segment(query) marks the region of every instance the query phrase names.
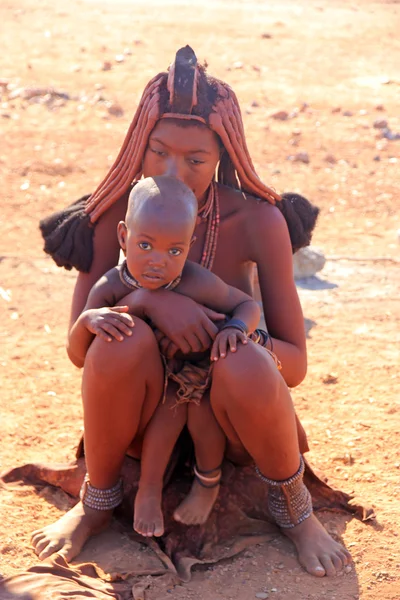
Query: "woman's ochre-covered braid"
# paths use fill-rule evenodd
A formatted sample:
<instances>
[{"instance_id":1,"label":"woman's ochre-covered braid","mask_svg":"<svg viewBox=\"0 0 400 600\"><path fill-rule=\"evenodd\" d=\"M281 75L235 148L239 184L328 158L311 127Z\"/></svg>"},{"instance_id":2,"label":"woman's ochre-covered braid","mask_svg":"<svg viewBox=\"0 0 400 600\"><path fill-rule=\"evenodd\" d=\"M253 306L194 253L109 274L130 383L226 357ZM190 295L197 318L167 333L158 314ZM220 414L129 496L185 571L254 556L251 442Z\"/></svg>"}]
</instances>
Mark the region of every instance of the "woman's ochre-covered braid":
<instances>
[{"instance_id":1,"label":"woman's ochre-covered braid","mask_svg":"<svg viewBox=\"0 0 400 600\"><path fill-rule=\"evenodd\" d=\"M319 211L306 200L299 206L305 215L295 213L297 205L293 203L294 194L288 202L261 181L256 172L247 147L239 104L233 90L223 82L207 75L204 67L200 66L192 49L187 46L178 51L174 62L167 72L156 75L146 86L135 115L116 160L107 175L92 195L83 197L68 208L42 220L40 225L45 242L45 251L52 255L57 264L68 269L73 267L85 272L90 270L93 252L93 227L98 220L142 175L142 164L151 131L160 119L169 118L196 121L208 127L218 135L224 148L217 172L217 182L235 188L277 205L284 212L282 205L287 203L285 218L295 217L295 224L289 231L296 229L297 240L292 246L294 251L308 243ZM304 220L308 228L312 220L314 225L305 235L299 228Z\"/></svg>"}]
</instances>

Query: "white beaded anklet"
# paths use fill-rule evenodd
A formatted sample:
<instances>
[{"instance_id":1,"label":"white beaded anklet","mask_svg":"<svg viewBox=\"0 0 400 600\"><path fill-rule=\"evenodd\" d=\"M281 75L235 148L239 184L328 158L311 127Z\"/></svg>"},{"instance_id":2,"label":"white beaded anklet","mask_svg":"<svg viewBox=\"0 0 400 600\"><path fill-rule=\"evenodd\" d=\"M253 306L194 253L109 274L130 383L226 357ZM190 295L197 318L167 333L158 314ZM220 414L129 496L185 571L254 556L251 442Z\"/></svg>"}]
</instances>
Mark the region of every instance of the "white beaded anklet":
<instances>
[{"instance_id":1,"label":"white beaded anklet","mask_svg":"<svg viewBox=\"0 0 400 600\"><path fill-rule=\"evenodd\" d=\"M264 482L268 484L268 505L271 515L275 520L278 526L285 529L293 528L301 523L311 516L313 511L311 495L304 483L303 478L305 467L303 458L300 455L300 466L297 472L291 477L286 480L280 481L271 480L262 474L257 466L255 468L257 474Z\"/></svg>"},{"instance_id":2,"label":"white beaded anklet","mask_svg":"<svg viewBox=\"0 0 400 600\"><path fill-rule=\"evenodd\" d=\"M80 492L80 499L84 505L96 510L111 510L117 507L122 502L123 496L123 488L122 479L119 480L116 485L108 489L98 489L91 485L89 479L88 474L86 474Z\"/></svg>"}]
</instances>

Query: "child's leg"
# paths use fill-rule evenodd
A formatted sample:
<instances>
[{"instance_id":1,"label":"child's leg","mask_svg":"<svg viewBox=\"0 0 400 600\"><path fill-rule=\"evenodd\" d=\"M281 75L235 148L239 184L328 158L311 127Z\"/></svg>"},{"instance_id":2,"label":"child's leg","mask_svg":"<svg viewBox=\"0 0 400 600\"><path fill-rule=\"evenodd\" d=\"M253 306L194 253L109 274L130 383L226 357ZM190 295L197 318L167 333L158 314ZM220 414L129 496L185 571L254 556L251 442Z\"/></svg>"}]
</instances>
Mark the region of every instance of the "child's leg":
<instances>
[{"instance_id":1,"label":"child's leg","mask_svg":"<svg viewBox=\"0 0 400 600\"><path fill-rule=\"evenodd\" d=\"M202 399L199 406L189 402L187 420L188 428L194 443L196 460L196 467L195 476L190 493L174 512L174 519L188 525L201 524L206 522L218 495L221 472L221 466L224 454L226 438L216 420L211 408L209 398L209 392L207 392Z\"/></svg>"},{"instance_id":2,"label":"child's leg","mask_svg":"<svg viewBox=\"0 0 400 600\"><path fill-rule=\"evenodd\" d=\"M176 384L170 383L165 402L159 404L144 434L141 459L141 475L134 508L134 529L143 536L161 536L164 531L164 525L162 511L162 499L163 477L176 442L187 420L187 405L183 404L173 408L176 403Z\"/></svg>"}]
</instances>

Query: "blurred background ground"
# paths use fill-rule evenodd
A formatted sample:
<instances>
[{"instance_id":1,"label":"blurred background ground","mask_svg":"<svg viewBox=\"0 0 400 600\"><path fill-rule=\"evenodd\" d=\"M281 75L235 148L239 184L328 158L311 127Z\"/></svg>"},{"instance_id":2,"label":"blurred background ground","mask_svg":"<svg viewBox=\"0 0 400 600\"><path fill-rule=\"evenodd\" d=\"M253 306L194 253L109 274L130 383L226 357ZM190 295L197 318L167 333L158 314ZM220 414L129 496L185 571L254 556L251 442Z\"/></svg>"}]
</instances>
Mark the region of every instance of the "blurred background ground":
<instances>
[{"instance_id":1,"label":"blurred background ground","mask_svg":"<svg viewBox=\"0 0 400 600\"><path fill-rule=\"evenodd\" d=\"M176 49L189 42L211 72L232 84L241 103L250 150L262 179L280 191L301 192L322 208L313 243L323 250L328 260L319 278L298 284L309 333L309 371L306 381L294 391L295 405L311 439L310 461L329 476L331 483L375 505L378 519L373 525L326 514L321 518L332 533L340 535L356 561L352 572L332 580L316 580L302 572L288 543L279 538L224 564L196 571L190 584L172 589L167 597L247 600L262 592L275 599L400 599L399 484L399 266L400 54L400 2L290 0L282 2L209 1L194 5L185 2L61 0L3 0L0 7L1 34L0 177L2 196L0 231L1 386L0 461L2 470L29 461L65 461L73 458L73 450L81 431L80 374L68 362L64 349L69 305L75 274L59 270L42 252L37 223L42 216L93 190L114 160L147 80L172 62ZM52 521L70 506L64 494L25 488L1 491L0 520L0 572L5 577L38 562L29 545L30 531ZM167 590L155 579L147 593L150 600L164 599Z\"/></svg>"}]
</instances>

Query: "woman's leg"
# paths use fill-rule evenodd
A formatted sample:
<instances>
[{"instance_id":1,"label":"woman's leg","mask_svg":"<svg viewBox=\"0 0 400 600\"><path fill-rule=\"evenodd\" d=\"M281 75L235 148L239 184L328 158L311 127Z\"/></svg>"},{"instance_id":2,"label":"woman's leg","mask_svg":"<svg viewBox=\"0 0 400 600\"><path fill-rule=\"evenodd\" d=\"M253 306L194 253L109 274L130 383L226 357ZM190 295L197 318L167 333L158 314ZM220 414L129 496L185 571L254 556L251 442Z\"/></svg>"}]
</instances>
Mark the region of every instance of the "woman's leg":
<instances>
[{"instance_id":1,"label":"woman's leg","mask_svg":"<svg viewBox=\"0 0 400 600\"><path fill-rule=\"evenodd\" d=\"M95 338L87 354L83 373L82 390L84 414L85 444L86 465L91 485L101 490L112 488L118 481L125 453L130 443L137 434L144 431L162 395L164 372L156 340L150 328L141 319L135 319L135 326L133 335L122 342L107 343L99 338ZM60 553L69 561L78 554L88 537L105 527L111 519L112 510L95 510L80 502L76 506L55 523L32 533L32 544L41 560L56 552Z\"/></svg>"},{"instance_id":2,"label":"woman's leg","mask_svg":"<svg viewBox=\"0 0 400 600\"><path fill-rule=\"evenodd\" d=\"M211 395L211 404L217 419L228 439L228 455L246 461L246 455L250 455L263 475L272 480L280 482L292 477L299 469L299 449L294 409L289 391L273 360L263 348L252 343L245 347L241 346L236 353L229 353L225 359L221 359L214 365ZM346 550L332 539L313 514L301 523L290 529L283 530L296 546L301 564L305 567L308 572L317 576L333 575L349 562L350 556Z\"/></svg>"},{"instance_id":3,"label":"woman's leg","mask_svg":"<svg viewBox=\"0 0 400 600\"><path fill-rule=\"evenodd\" d=\"M165 402L159 404L144 434L141 458L141 474L138 491L135 499L134 516L134 529L143 536L161 536L164 532L164 523L162 511L162 498L163 480L166 469L177 440L183 428L187 422L187 403L176 406L176 393L177 387L175 383L171 382L168 387Z\"/></svg>"},{"instance_id":4,"label":"woman's leg","mask_svg":"<svg viewBox=\"0 0 400 600\"><path fill-rule=\"evenodd\" d=\"M208 390L201 400L200 404L188 403L188 428L194 444L197 474L194 480L189 494L178 507L173 515L176 520L187 525L196 525L205 523L213 507L218 495L221 469L226 442L226 438L214 415L210 405L209 392Z\"/></svg>"}]
</instances>

